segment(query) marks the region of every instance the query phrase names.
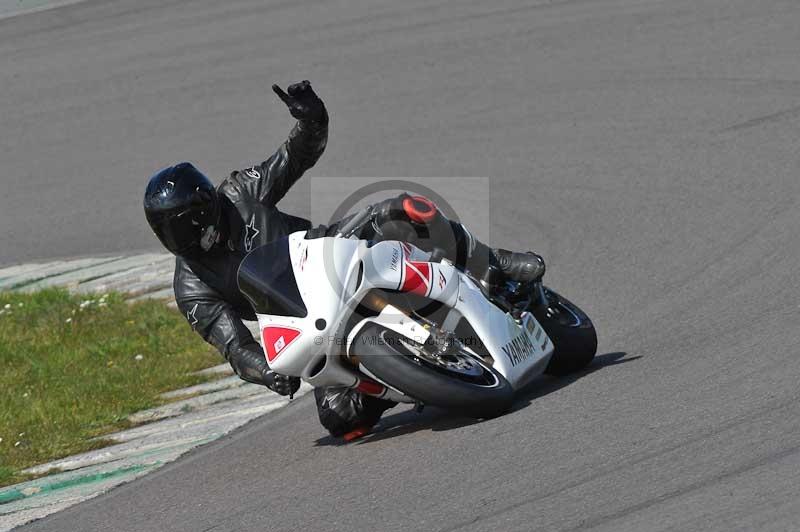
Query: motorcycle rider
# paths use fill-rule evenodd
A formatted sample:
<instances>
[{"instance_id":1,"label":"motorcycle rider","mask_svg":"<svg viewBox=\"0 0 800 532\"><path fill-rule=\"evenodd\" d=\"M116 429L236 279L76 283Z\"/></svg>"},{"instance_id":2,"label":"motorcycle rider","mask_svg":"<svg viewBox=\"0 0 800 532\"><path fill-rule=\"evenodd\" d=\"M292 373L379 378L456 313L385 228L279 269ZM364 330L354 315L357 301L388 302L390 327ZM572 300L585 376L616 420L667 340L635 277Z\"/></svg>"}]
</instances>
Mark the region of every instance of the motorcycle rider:
<instances>
[{"instance_id":1,"label":"motorcycle rider","mask_svg":"<svg viewBox=\"0 0 800 532\"><path fill-rule=\"evenodd\" d=\"M237 272L241 260L255 248L296 231L307 230L310 238L336 234L339 223L312 229L310 221L279 211L277 204L297 180L316 163L326 147L329 117L324 105L307 80L289 86L286 92L274 84L272 88L297 121L288 138L270 158L256 166L233 172L217 187L191 163L185 162L165 168L151 177L144 195L145 215L152 229L164 246L176 256L174 290L178 307L194 330L220 351L241 379L264 386L281 395L292 395L300 386L300 379L277 374L269 368L264 353L241 320L255 320L254 311L238 289ZM538 255L491 249L478 241L459 223L448 220L425 198L402 195L375 205L373 220L359 237L410 241L424 249L436 248L458 264L478 272L494 263L509 279L524 281L539 278L544 272L544 263ZM343 388L315 389L319 420L334 437L366 433L394 403Z\"/></svg>"}]
</instances>

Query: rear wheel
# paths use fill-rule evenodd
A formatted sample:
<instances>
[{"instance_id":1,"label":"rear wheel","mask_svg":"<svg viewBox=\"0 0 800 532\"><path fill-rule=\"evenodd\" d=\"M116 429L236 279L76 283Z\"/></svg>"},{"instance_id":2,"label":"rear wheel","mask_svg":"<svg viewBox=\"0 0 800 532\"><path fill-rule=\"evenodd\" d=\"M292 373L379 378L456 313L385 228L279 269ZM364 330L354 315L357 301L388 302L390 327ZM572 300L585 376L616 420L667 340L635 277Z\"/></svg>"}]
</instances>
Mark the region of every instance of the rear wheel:
<instances>
[{"instance_id":1,"label":"rear wheel","mask_svg":"<svg viewBox=\"0 0 800 532\"><path fill-rule=\"evenodd\" d=\"M545 372L552 375L561 376L581 370L593 361L597 348L597 338L595 329L589 317L576 305L552 290L544 288L546 301L530 309L553 343L555 348Z\"/></svg>"},{"instance_id":2,"label":"rear wheel","mask_svg":"<svg viewBox=\"0 0 800 532\"><path fill-rule=\"evenodd\" d=\"M361 331L352 348L352 353L358 356L360 364L383 381L425 404L444 408L470 417L483 418L493 417L504 413L510 409L513 399L513 390L505 378L480 358L468 351L457 340L443 350L432 350L427 347L376 323L370 323Z\"/></svg>"}]
</instances>

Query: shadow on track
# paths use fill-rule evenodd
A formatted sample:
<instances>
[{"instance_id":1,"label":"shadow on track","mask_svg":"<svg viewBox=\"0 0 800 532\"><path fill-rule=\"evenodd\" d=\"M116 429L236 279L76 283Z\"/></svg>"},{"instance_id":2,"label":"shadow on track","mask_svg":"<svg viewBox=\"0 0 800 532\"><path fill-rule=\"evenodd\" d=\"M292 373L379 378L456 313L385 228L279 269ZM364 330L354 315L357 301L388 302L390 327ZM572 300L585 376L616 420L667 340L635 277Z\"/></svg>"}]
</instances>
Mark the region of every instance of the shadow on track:
<instances>
[{"instance_id":1,"label":"shadow on track","mask_svg":"<svg viewBox=\"0 0 800 532\"><path fill-rule=\"evenodd\" d=\"M511 412L515 412L530 405L533 400L547 395L563 388L590 374L602 369L640 359L641 355L626 358L627 352L612 352L596 356L590 365L584 369L573 374L561 377L554 377L546 375L542 375L536 378L518 393Z\"/></svg>"},{"instance_id":2,"label":"shadow on track","mask_svg":"<svg viewBox=\"0 0 800 532\"><path fill-rule=\"evenodd\" d=\"M420 414L411 409L385 416L375 427L375 431L360 439L350 443L338 438L328 436L318 439L315 446L363 445L424 430L445 431L471 425L482 421L477 419L457 416L435 407L426 407ZM553 377L545 375L538 377L519 392L510 413L515 412L530 405L532 401L561 389L588 375L604 368L636 360L643 357L637 356L626 358L626 352L614 352L596 356L592 363L582 371L563 377Z\"/></svg>"}]
</instances>

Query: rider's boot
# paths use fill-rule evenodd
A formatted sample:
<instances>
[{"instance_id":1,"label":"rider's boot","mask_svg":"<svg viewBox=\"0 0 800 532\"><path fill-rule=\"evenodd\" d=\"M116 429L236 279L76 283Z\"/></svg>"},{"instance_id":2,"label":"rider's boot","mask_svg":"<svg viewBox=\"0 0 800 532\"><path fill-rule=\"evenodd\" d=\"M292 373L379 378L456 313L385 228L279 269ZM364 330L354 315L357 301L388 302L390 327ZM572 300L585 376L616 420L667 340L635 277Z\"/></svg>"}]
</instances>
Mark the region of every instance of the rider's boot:
<instances>
[{"instance_id":1,"label":"rider's boot","mask_svg":"<svg viewBox=\"0 0 800 532\"><path fill-rule=\"evenodd\" d=\"M348 441L364 436L377 424L385 410L392 408L397 403L364 394L354 389L343 387L332 387L330 388L315 388L314 393L320 421L333 437L340 437Z\"/></svg>"},{"instance_id":2,"label":"rider's boot","mask_svg":"<svg viewBox=\"0 0 800 532\"><path fill-rule=\"evenodd\" d=\"M491 250L493 261L505 275L509 279L520 282L530 282L540 280L544 274L546 269L544 261L542 257L530 251L525 253L519 252L514 252L498 248Z\"/></svg>"},{"instance_id":3,"label":"rider's boot","mask_svg":"<svg viewBox=\"0 0 800 532\"><path fill-rule=\"evenodd\" d=\"M505 279L523 283L533 282L541 280L546 270L545 262L541 256L531 251L525 252L516 252L498 248L490 248L470 235L468 231L460 224L452 222L454 232L463 231L472 241L470 245L466 247L468 253L466 262L467 268L477 279L485 279L490 269L495 268L500 271Z\"/></svg>"}]
</instances>

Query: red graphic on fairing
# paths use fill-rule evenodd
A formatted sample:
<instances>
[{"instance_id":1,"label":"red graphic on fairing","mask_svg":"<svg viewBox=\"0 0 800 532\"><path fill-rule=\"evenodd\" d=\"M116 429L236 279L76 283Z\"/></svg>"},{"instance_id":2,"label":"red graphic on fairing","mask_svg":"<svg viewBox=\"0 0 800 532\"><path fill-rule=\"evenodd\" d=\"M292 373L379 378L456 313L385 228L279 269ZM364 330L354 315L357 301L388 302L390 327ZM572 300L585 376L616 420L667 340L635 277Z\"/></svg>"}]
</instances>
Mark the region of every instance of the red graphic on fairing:
<instances>
[{"instance_id":1,"label":"red graphic on fairing","mask_svg":"<svg viewBox=\"0 0 800 532\"><path fill-rule=\"evenodd\" d=\"M406 261L404 265L404 274L399 291L415 293L424 296L428 295L431 289L431 266L429 262Z\"/></svg>"},{"instance_id":2,"label":"red graphic on fairing","mask_svg":"<svg viewBox=\"0 0 800 532\"><path fill-rule=\"evenodd\" d=\"M292 328L279 326L267 326L262 331L262 337L264 349L266 353L267 359L270 363L274 360L295 340L301 335L301 330Z\"/></svg>"}]
</instances>

